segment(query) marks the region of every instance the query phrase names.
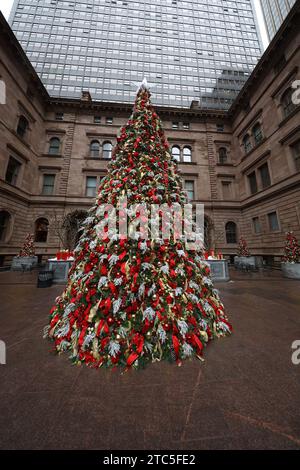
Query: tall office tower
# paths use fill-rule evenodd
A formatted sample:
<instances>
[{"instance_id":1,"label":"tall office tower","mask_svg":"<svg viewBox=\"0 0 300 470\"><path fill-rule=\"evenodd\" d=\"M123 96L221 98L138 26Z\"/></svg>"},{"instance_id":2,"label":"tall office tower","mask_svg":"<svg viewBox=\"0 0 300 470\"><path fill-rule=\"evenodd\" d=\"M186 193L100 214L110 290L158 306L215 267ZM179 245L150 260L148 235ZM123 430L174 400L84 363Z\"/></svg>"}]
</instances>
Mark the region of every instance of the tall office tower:
<instances>
[{"instance_id":1,"label":"tall office tower","mask_svg":"<svg viewBox=\"0 0 300 470\"><path fill-rule=\"evenodd\" d=\"M266 27L270 42L280 27L284 20L287 15L297 0L260 0Z\"/></svg>"},{"instance_id":2,"label":"tall office tower","mask_svg":"<svg viewBox=\"0 0 300 470\"><path fill-rule=\"evenodd\" d=\"M204 108L227 109L260 57L262 48L252 0L53 0L15 0L10 21L13 30L51 95L65 97L79 97L82 89L89 90L93 99L103 101L132 102L136 93L137 85L145 76L150 84L154 104L170 106L189 107L194 99Z\"/></svg>"}]
</instances>

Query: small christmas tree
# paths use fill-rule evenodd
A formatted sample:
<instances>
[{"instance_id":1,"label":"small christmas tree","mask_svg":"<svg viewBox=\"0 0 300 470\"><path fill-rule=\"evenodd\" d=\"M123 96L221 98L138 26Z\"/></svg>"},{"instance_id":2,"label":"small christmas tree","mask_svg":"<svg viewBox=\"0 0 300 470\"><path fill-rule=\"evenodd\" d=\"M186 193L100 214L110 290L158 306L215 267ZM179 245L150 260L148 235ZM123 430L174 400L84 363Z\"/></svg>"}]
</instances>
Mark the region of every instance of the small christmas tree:
<instances>
[{"instance_id":1,"label":"small christmas tree","mask_svg":"<svg viewBox=\"0 0 300 470\"><path fill-rule=\"evenodd\" d=\"M242 237L241 237L239 241L238 250L238 256L241 257L247 257L251 256L250 252L248 248L246 240Z\"/></svg>"},{"instance_id":2,"label":"small christmas tree","mask_svg":"<svg viewBox=\"0 0 300 470\"><path fill-rule=\"evenodd\" d=\"M34 238L32 234L28 233L27 235L23 246L19 253L18 257L30 257L35 256Z\"/></svg>"},{"instance_id":3,"label":"small christmas tree","mask_svg":"<svg viewBox=\"0 0 300 470\"><path fill-rule=\"evenodd\" d=\"M286 233L286 238L284 252L284 256L283 258L284 262L295 263L296 263L300 262L300 250L298 242L296 237L294 236L292 231L290 231Z\"/></svg>"},{"instance_id":4,"label":"small christmas tree","mask_svg":"<svg viewBox=\"0 0 300 470\"><path fill-rule=\"evenodd\" d=\"M203 348L209 340L230 334L231 328L224 311L224 307L209 276L209 268L203 259L201 251L188 252L185 243L173 236L167 239L148 237L142 239L115 234L110 235L109 227L105 227L106 236L100 236L97 228L102 221L98 210L107 204L115 208L126 195L130 207L139 202L146 205L148 214L153 204L186 204L186 196L176 163L172 158L160 121L150 102L150 92L144 82L138 92L133 113L126 126L122 128L115 147L106 177L102 179L96 201L83 225L83 231L75 252L75 260L70 270L67 287L51 309L49 325L45 329L45 336L53 340L57 351L70 351L74 363L84 362L95 367L105 366L142 367L147 363L165 359L173 361L194 357L201 358ZM136 218L136 214L127 209L129 232ZM121 205L119 216L125 211Z\"/></svg>"}]
</instances>

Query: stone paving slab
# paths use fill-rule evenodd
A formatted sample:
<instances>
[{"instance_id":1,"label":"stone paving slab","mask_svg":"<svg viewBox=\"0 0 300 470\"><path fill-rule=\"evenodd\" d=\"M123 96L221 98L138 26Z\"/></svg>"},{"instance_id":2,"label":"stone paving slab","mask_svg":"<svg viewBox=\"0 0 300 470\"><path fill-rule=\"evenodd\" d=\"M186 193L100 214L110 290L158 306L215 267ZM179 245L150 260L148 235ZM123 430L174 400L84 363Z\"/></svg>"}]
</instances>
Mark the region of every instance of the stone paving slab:
<instances>
[{"instance_id":1,"label":"stone paving slab","mask_svg":"<svg viewBox=\"0 0 300 470\"><path fill-rule=\"evenodd\" d=\"M53 300L61 291L61 285L41 290L36 288L36 273L1 273L0 274L0 339L7 343L7 365L0 365L0 449L262 449L300 449L300 367L291 363L291 343L300 337L300 282L283 279L278 273L265 277L260 274L233 273L234 282L217 284L235 331L231 337L212 342L205 351L205 363L195 360L184 363L182 367L166 363L156 363L141 371L134 371L121 375L118 371L89 369L85 366L73 366L65 355L58 356L52 353L52 344L42 339L42 328L46 323Z\"/></svg>"}]
</instances>

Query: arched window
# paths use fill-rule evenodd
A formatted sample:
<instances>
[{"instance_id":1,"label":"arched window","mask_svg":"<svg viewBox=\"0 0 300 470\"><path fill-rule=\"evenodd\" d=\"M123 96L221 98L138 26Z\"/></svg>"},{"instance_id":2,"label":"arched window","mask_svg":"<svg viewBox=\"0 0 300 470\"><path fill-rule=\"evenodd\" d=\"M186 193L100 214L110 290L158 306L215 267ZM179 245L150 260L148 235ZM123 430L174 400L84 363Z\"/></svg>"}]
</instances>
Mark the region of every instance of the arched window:
<instances>
[{"instance_id":1,"label":"arched window","mask_svg":"<svg viewBox=\"0 0 300 470\"><path fill-rule=\"evenodd\" d=\"M229 222L227 222L225 227L226 237L226 242L230 244L234 244L237 243L237 228L236 223L235 223L231 221Z\"/></svg>"},{"instance_id":2,"label":"arched window","mask_svg":"<svg viewBox=\"0 0 300 470\"><path fill-rule=\"evenodd\" d=\"M192 152L191 147L187 146L186 145L183 149L183 162L191 162L192 160Z\"/></svg>"},{"instance_id":3,"label":"arched window","mask_svg":"<svg viewBox=\"0 0 300 470\"><path fill-rule=\"evenodd\" d=\"M29 127L29 123L27 119L22 115L21 115L19 119L17 129L17 133L20 137L24 138L25 137Z\"/></svg>"},{"instance_id":4,"label":"arched window","mask_svg":"<svg viewBox=\"0 0 300 470\"><path fill-rule=\"evenodd\" d=\"M249 134L246 134L243 139L243 144L245 152L246 153L247 153L251 150L252 146Z\"/></svg>"},{"instance_id":5,"label":"arched window","mask_svg":"<svg viewBox=\"0 0 300 470\"><path fill-rule=\"evenodd\" d=\"M295 91L291 88L288 88L283 94L281 98L281 102L283 111L284 118L285 117L289 116L296 107L292 100L292 96L294 92Z\"/></svg>"},{"instance_id":6,"label":"arched window","mask_svg":"<svg viewBox=\"0 0 300 470\"><path fill-rule=\"evenodd\" d=\"M98 140L93 140L90 145L90 153L91 157L99 157L100 155L100 144Z\"/></svg>"},{"instance_id":7,"label":"arched window","mask_svg":"<svg viewBox=\"0 0 300 470\"><path fill-rule=\"evenodd\" d=\"M38 218L35 223L35 242L45 242L47 241L48 233L49 222L48 221L46 218Z\"/></svg>"},{"instance_id":8,"label":"arched window","mask_svg":"<svg viewBox=\"0 0 300 470\"><path fill-rule=\"evenodd\" d=\"M222 164L227 163L227 149L224 147L220 147L218 151L219 157L219 163Z\"/></svg>"},{"instance_id":9,"label":"arched window","mask_svg":"<svg viewBox=\"0 0 300 470\"><path fill-rule=\"evenodd\" d=\"M49 145L49 154L54 155L58 155L60 152L60 139L56 137L52 137L50 140Z\"/></svg>"},{"instance_id":10,"label":"arched window","mask_svg":"<svg viewBox=\"0 0 300 470\"><path fill-rule=\"evenodd\" d=\"M256 144L259 144L261 141L263 137L262 128L261 129L261 125L259 122L255 124L252 130L253 136Z\"/></svg>"},{"instance_id":11,"label":"arched window","mask_svg":"<svg viewBox=\"0 0 300 470\"><path fill-rule=\"evenodd\" d=\"M112 146L111 142L104 142L103 145L103 158L106 159L111 159L112 153Z\"/></svg>"},{"instance_id":12,"label":"arched window","mask_svg":"<svg viewBox=\"0 0 300 470\"><path fill-rule=\"evenodd\" d=\"M172 148L171 153L174 160L179 161L180 161L180 147L175 145Z\"/></svg>"},{"instance_id":13,"label":"arched window","mask_svg":"<svg viewBox=\"0 0 300 470\"><path fill-rule=\"evenodd\" d=\"M11 216L8 211L2 210L0 212L0 242L5 242L7 238L8 233L11 220Z\"/></svg>"}]
</instances>

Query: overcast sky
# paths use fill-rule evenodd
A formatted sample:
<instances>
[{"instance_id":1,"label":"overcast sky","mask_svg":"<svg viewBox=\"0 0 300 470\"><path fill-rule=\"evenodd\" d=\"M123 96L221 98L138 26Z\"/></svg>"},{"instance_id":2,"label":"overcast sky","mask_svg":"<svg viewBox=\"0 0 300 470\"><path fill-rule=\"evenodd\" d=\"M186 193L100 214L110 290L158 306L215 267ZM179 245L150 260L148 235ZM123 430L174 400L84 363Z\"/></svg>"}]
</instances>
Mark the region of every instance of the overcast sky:
<instances>
[{"instance_id":1,"label":"overcast sky","mask_svg":"<svg viewBox=\"0 0 300 470\"><path fill-rule=\"evenodd\" d=\"M264 23L261 9L260 4L260 0L254 0L254 2L256 9L257 15L262 37L262 40L265 48L267 47L268 43L266 32L264 25ZM4 16L8 19L9 14L13 3L13 0L0 0L0 9Z\"/></svg>"}]
</instances>

